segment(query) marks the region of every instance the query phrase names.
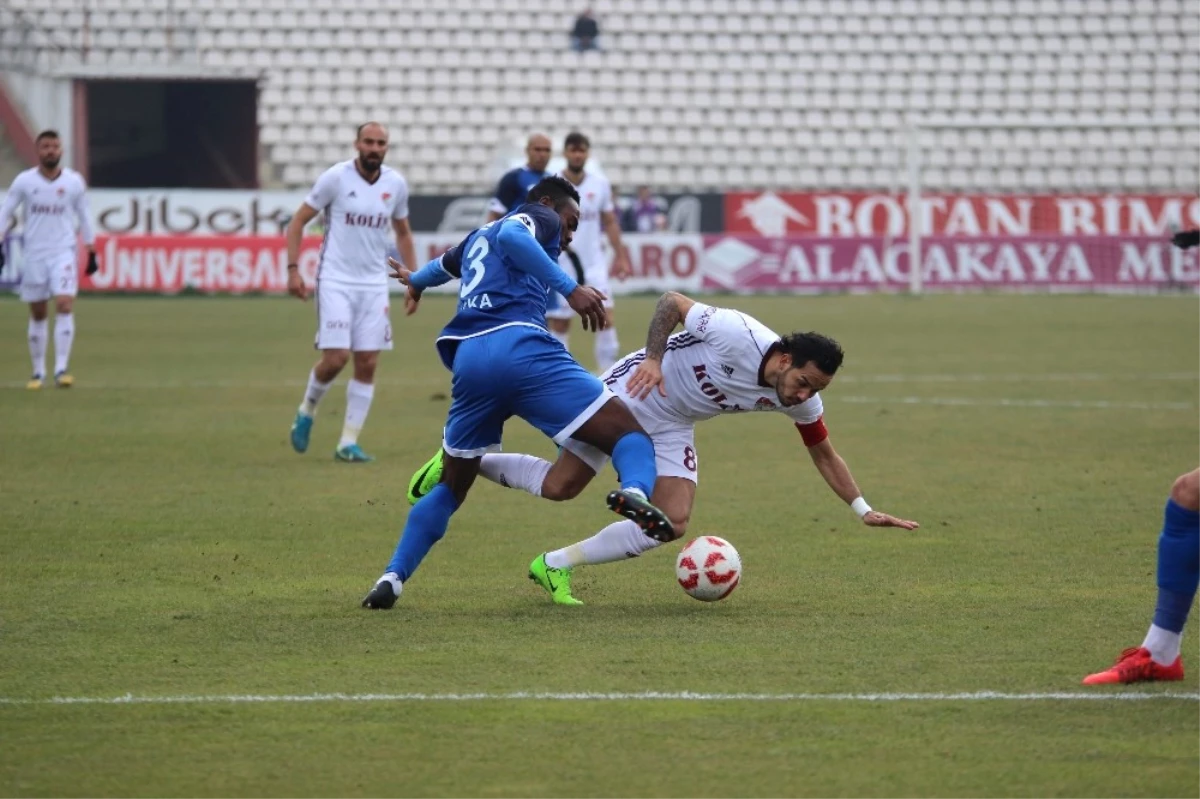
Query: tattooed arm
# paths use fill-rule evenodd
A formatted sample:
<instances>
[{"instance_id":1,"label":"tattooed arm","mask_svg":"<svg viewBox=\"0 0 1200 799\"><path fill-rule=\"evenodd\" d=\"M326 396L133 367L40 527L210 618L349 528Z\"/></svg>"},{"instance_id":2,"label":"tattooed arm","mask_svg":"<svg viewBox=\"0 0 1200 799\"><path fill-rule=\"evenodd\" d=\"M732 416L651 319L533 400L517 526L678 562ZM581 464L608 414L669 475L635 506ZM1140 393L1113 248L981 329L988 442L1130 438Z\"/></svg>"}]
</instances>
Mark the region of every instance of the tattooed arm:
<instances>
[{"instance_id":1,"label":"tattooed arm","mask_svg":"<svg viewBox=\"0 0 1200 799\"><path fill-rule=\"evenodd\" d=\"M674 329L686 319L688 313L695 304L693 300L677 292L669 291L661 296L650 324L644 358L630 378L627 387L627 392L630 397L644 400L656 386L661 396L666 396L661 369L661 362L666 350L667 342Z\"/></svg>"}]
</instances>

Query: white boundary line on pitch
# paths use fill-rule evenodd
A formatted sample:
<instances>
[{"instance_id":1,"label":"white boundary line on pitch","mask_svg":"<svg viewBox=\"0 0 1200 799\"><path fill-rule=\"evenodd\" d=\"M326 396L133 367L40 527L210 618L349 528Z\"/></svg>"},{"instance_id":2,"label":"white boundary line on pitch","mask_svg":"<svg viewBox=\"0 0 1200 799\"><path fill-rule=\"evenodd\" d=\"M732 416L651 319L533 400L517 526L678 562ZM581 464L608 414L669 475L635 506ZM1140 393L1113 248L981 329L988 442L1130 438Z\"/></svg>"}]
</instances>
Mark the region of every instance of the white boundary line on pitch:
<instances>
[{"instance_id":1,"label":"white boundary line on pitch","mask_svg":"<svg viewBox=\"0 0 1200 799\"><path fill-rule=\"evenodd\" d=\"M852 702L875 703L887 702L1062 701L1109 702L1170 700L1200 702L1200 693L1192 692L1149 693L1145 692L1068 692L1012 693L988 691L945 693L710 693L684 691L680 692L506 692L365 694L330 693L301 695L210 695L142 696L130 694L113 697L0 698L0 705L252 704L350 702L417 703L499 701L590 702L657 701L719 702Z\"/></svg>"},{"instance_id":2,"label":"white boundary line on pitch","mask_svg":"<svg viewBox=\"0 0 1200 799\"><path fill-rule=\"evenodd\" d=\"M1113 409L1136 410L1195 410L1195 404L1186 402L1115 401L1105 400L1064 400L997 398L918 397L912 396L892 397L830 396L829 403L843 402L853 404L920 405L979 407L1047 408L1054 409L1095 409L1104 410Z\"/></svg>"},{"instance_id":3,"label":"white boundary line on pitch","mask_svg":"<svg viewBox=\"0 0 1200 799\"><path fill-rule=\"evenodd\" d=\"M1200 373L1168 372L1136 375L1122 375L1095 373L1071 373L1031 375L983 374L903 374L849 375L838 378L838 384L960 383L964 384L1064 382L1141 381L1171 381L1200 382ZM177 379L179 380L107 382L102 380L94 382L83 380L75 384L75 388L99 390L148 390L246 388L289 388L304 387L307 381L299 379L253 380L213 379ZM448 385L448 380L433 376L426 378L383 378L375 382L378 386L395 386ZM25 381L0 381L0 389L24 389Z\"/></svg>"}]
</instances>

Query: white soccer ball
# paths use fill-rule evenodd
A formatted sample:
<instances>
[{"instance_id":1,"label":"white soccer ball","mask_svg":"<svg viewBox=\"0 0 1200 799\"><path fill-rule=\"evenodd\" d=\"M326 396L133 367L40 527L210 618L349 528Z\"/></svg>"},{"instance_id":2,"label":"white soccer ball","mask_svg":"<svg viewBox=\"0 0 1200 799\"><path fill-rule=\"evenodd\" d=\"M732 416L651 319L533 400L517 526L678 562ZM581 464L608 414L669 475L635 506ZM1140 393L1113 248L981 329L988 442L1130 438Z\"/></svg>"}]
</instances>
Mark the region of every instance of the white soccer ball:
<instances>
[{"instance_id":1,"label":"white soccer ball","mask_svg":"<svg viewBox=\"0 0 1200 799\"><path fill-rule=\"evenodd\" d=\"M692 597L705 602L718 601L728 596L740 583L742 566L739 554L729 542L716 536L703 536L693 540L683 547L677 558L676 571L679 584Z\"/></svg>"}]
</instances>

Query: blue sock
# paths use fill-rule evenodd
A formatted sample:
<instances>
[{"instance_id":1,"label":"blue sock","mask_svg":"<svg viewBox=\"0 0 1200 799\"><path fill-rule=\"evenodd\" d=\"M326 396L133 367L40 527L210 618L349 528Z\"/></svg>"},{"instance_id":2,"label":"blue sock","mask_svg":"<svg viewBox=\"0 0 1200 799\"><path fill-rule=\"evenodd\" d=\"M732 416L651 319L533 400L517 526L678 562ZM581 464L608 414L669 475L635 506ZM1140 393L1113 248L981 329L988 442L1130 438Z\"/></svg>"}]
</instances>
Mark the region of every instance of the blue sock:
<instances>
[{"instance_id":1,"label":"blue sock","mask_svg":"<svg viewBox=\"0 0 1200 799\"><path fill-rule=\"evenodd\" d=\"M1163 527L1158 546L1157 582L1159 591L1154 620L1154 625L1176 633L1182 632L1200 583L1200 513L1182 507L1172 500L1168 500L1165 510Z\"/></svg>"},{"instance_id":2,"label":"blue sock","mask_svg":"<svg viewBox=\"0 0 1200 799\"><path fill-rule=\"evenodd\" d=\"M444 536L451 516L459 507L451 489L443 483L439 483L410 510L404 529L392 559L385 571L397 574L401 582L406 582L415 571L434 544Z\"/></svg>"},{"instance_id":3,"label":"blue sock","mask_svg":"<svg viewBox=\"0 0 1200 799\"><path fill-rule=\"evenodd\" d=\"M612 462L623 488L639 488L648 498L651 494L657 477L654 448L650 436L641 432L630 432L621 437L613 448Z\"/></svg>"}]
</instances>

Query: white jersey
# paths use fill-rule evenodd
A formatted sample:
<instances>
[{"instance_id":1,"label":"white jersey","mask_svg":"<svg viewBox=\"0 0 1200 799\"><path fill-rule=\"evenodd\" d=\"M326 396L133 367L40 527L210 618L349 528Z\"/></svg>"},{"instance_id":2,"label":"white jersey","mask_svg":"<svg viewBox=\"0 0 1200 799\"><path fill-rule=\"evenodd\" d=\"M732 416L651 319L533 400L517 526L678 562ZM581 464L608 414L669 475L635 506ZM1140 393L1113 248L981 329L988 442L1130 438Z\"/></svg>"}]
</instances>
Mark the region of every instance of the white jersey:
<instances>
[{"instance_id":1,"label":"white jersey","mask_svg":"<svg viewBox=\"0 0 1200 799\"><path fill-rule=\"evenodd\" d=\"M779 411L799 425L811 424L822 418L823 406L819 393L799 405L783 406L775 389L763 384L762 372L771 350L782 338L752 317L734 310L715 307L696 302L684 321L685 331L669 337L662 363L664 397L655 390L644 400L631 399L625 392L625 385L645 356L644 348L617 362L601 379L631 406L639 420L645 415L664 422L694 423L720 414L756 411Z\"/></svg>"},{"instance_id":2,"label":"white jersey","mask_svg":"<svg viewBox=\"0 0 1200 799\"><path fill-rule=\"evenodd\" d=\"M309 206L324 213L325 230L318 273L318 280L353 286L373 287L387 285L389 279L386 260L393 237L392 221L408 218L408 186L401 173L382 165L380 174L373 184L366 181L356 168L354 159L335 165L321 175L304 201Z\"/></svg>"},{"instance_id":3,"label":"white jersey","mask_svg":"<svg viewBox=\"0 0 1200 799\"><path fill-rule=\"evenodd\" d=\"M602 245L603 233L601 213L613 213L614 206L610 184L604 177L585 171L584 179L576 188L580 196L580 220L570 247L578 256L585 269L594 269L602 264L607 272L604 250ZM561 176L567 177L564 171Z\"/></svg>"},{"instance_id":4,"label":"white jersey","mask_svg":"<svg viewBox=\"0 0 1200 799\"><path fill-rule=\"evenodd\" d=\"M86 199L86 183L76 171L64 167L54 180L48 180L34 167L20 173L13 182L0 209L0 239L8 230L17 207L23 205L25 216L22 237L22 251L27 259L73 252L77 246L77 230L87 244L94 244L94 233L89 217Z\"/></svg>"}]
</instances>

